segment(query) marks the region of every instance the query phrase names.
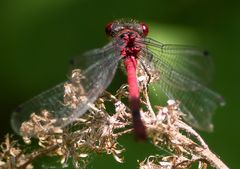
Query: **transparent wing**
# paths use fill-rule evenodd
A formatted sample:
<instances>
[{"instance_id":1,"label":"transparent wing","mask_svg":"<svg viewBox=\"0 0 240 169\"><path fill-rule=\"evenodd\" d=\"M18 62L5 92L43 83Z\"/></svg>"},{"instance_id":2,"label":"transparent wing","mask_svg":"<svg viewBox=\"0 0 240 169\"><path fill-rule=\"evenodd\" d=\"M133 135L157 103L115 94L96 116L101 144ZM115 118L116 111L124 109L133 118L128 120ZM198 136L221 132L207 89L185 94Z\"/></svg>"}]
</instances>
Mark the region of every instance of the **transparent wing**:
<instances>
[{"instance_id":1,"label":"transparent wing","mask_svg":"<svg viewBox=\"0 0 240 169\"><path fill-rule=\"evenodd\" d=\"M148 64L152 63L157 70L158 68L160 75L160 79L158 82L160 89L170 98L179 100L181 103L181 109L187 115L183 118L193 126L203 130L211 131L214 128L211 122L213 114L217 107L224 104L223 98L218 94L209 89L204 86L211 78L211 61L204 51L198 49L185 46L177 45L168 45L162 44L154 40L150 39L144 39L147 45L147 49L143 50L144 56L141 61Z\"/></svg>"},{"instance_id":2,"label":"transparent wing","mask_svg":"<svg viewBox=\"0 0 240 169\"><path fill-rule=\"evenodd\" d=\"M62 83L36 96L35 97L19 106L15 112L13 112L11 119L11 123L14 131L18 132L22 122L28 120L30 115L32 112L39 113L45 109L49 111L57 118L67 117L67 121L61 124L62 127L70 123L83 114L88 110L88 103L93 103L101 93L105 90L112 80L114 76L120 56L113 44L111 48L105 49L105 48L94 50L85 54L86 57L94 56L96 62L90 66L84 71L82 72L82 76L86 78L81 79L80 84L84 92L85 100L78 104L76 109L73 109L65 105L64 104L63 95L64 97L64 86L65 82Z\"/></svg>"},{"instance_id":3,"label":"transparent wing","mask_svg":"<svg viewBox=\"0 0 240 169\"><path fill-rule=\"evenodd\" d=\"M18 133L19 131L19 129L23 121L25 121L30 118L30 114L34 112L38 113L45 109L46 109L52 112L57 112L59 113L69 111L68 108L68 107L63 106L64 85L64 83L61 83L56 86L34 97L30 100L17 107L17 109L12 113L11 118L11 124L14 131Z\"/></svg>"},{"instance_id":4,"label":"transparent wing","mask_svg":"<svg viewBox=\"0 0 240 169\"><path fill-rule=\"evenodd\" d=\"M190 78L195 80L205 85L209 83L212 79L213 72L214 68L213 63L211 58L206 50L199 49L195 47L191 46L170 44L163 44L157 41L150 38L146 38L145 40L144 38L144 44L147 44L147 48L148 48L156 54L157 54L159 58L166 63L169 64L179 71L178 72L187 76Z\"/></svg>"},{"instance_id":5,"label":"transparent wing","mask_svg":"<svg viewBox=\"0 0 240 169\"><path fill-rule=\"evenodd\" d=\"M113 41L114 42L109 43L103 47L102 48L94 49L93 49L82 54L78 56L71 59L71 69L73 69L81 67L83 69L87 68L89 65L93 65L94 64L99 60L106 57L109 53L113 53L113 47L114 45L116 50L117 44L117 43Z\"/></svg>"},{"instance_id":6,"label":"transparent wing","mask_svg":"<svg viewBox=\"0 0 240 169\"><path fill-rule=\"evenodd\" d=\"M119 50L117 49L115 45L114 50L113 50L107 55L99 61L92 65L83 73L84 79L82 79L81 84L85 93L86 100L85 100L78 105L76 109L72 112L68 118L69 120L64 124L62 125L64 126L70 123L87 111L88 107L87 104L89 103L93 103L98 97L107 87L111 82L115 74L118 64L119 60L121 59ZM103 55L101 50L94 50L85 54L85 56L97 55L97 53L101 56ZM106 51L103 52L106 54Z\"/></svg>"}]
</instances>

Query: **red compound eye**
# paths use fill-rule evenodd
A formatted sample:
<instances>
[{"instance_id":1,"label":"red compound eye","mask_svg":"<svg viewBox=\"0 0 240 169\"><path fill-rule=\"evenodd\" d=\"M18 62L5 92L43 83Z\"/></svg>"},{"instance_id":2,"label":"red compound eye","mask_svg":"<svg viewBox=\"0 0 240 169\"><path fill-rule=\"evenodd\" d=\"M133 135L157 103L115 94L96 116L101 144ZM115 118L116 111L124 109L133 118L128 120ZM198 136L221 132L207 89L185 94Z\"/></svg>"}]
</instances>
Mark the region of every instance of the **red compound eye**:
<instances>
[{"instance_id":1,"label":"red compound eye","mask_svg":"<svg viewBox=\"0 0 240 169\"><path fill-rule=\"evenodd\" d=\"M112 23L110 23L106 25L105 30L106 35L111 36L112 32Z\"/></svg>"},{"instance_id":2,"label":"red compound eye","mask_svg":"<svg viewBox=\"0 0 240 169\"><path fill-rule=\"evenodd\" d=\"M149 31L148 26L146 24L142 23L141 24L144 36L147 36Z\"/></svg>"}]
</instances>

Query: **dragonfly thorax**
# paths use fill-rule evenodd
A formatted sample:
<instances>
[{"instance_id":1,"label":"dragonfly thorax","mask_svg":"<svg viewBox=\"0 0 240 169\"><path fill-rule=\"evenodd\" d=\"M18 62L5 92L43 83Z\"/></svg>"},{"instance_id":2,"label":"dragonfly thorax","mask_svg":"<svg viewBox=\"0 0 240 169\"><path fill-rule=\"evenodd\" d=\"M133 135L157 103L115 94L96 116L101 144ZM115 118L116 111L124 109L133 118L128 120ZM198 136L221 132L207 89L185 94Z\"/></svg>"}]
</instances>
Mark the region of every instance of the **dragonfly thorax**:
<instances>
[{"instance_id":1,"label":"dragonfly thorax","mask_svg":"<svg viewBox=\"0 0 240 169\"><path fill-rule=\"evenodd\" d=\"M122 45L120 46L121 56L125 57L132 56L137 57L141 49L140 45L136 43L136 39L139 38L140 35L137 32L127 31L122 33L119 36L120 40L123 41Z\"/></svg>"}]
</instances>

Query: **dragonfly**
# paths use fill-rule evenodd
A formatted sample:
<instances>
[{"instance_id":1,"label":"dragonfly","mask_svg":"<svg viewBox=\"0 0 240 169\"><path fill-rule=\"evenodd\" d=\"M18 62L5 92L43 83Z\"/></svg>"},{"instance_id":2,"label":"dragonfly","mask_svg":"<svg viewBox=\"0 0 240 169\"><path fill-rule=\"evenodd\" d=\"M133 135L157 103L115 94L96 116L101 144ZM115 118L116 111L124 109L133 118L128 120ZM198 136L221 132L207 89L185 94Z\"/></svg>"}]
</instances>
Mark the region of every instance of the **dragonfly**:
<instances>
[{"instance_id":1,"label":"dragonfly","mask_svg":"<svg viewBox=\"0 0 240 169\"><path fill-rule=\"evenodd\" d=\"M74 110L63 104L64 87L65 81L48 90L36 96L19 106L16 111L12 113L11 122L14 130L18 132L22 122L26 120L32 112L39 112L44 109L49 110L57 118L67 117L69 120L61 124L63 127L71 123L86 112L89 108L88 104L93 103L106 89L110 84L114 77L119 64L120 63L124 65L126 71L127 77L129 96L129 104L132 114L134 132L137 138L143 139L147 138L144 124L141 119L140 110L140 94L138 80L137 68L141 66L151 70L159 72L159 79L154 82L161 91L170 99L180 100L181 110L185 113L184 120L196 128L209 131L212 130L212 116L218 107L224 105L224 100L219 94L206 87L211 79L212 60L207 51L195 47L183 45L171 44L165 44L148 37L149 30L148 26L144 23L133 20L120 19L107 24L105 28L106 35L111 38L110 42L101 48L91 50L81 55L81 57L91 61L88 67L82 71L81 85L84 90L85 100L80 102Z\"/></svg>"}]
</instances>

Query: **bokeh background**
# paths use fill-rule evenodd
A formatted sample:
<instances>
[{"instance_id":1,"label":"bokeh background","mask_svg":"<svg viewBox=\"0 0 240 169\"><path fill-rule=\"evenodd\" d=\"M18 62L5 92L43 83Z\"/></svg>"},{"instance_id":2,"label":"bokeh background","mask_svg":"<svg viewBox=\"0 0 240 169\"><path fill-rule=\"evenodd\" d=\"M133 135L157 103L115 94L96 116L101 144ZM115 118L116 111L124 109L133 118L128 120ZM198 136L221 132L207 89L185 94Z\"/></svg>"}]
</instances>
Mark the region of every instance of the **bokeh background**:
<instances>
[{"instance_id":1,"label":"bokeh background","mask_svg":"<svg viewBox=\"0 0 240 169\"><path fill-rule=\"evenodd\" d=\"M20 1L14 0L0 0L0 7L0 126L1 142L4 135L8 132L12 133L9 121L11 112L16 106L37 94L66 79L69 66L69 59L80 54L84 51L94 48L103 46L108 40L105 36L104 31L105 24L115 19L122 18L134 18L149 24L150 30L150 36L163 42L170 43L181 43L197 45L209 49L215 63L215 73L214 80L210 87L223 95L227 103L225 107L219 109L214 117L215 132L211 133L200 132L211 149L231 168L240 168L240 162L239 158L240 152L240 125L239 100L240 94L239 90L240 82L240 56L239 52L240 42L240 5L238 1L201 0L203 1L191 0L172 1L154 0L143 1L137 0L133 1L127 0L116 1L110 0L24 0ZM128 148L125 154L125 164L120 164L115 162L112 156L102 155L97 155L91 161L89 168L137 168L137 159L141 160L155 150L149 144L136 144L131 135L121 139L122 144ZM113 85L120 86L122 82L126 82L123 74L117 73L118 79L114 81Z\"/></svg>"}]
</instances>

